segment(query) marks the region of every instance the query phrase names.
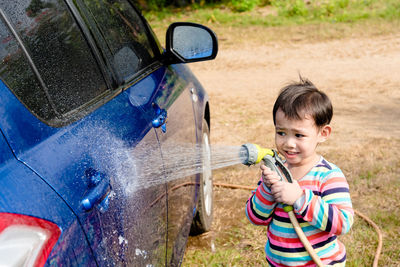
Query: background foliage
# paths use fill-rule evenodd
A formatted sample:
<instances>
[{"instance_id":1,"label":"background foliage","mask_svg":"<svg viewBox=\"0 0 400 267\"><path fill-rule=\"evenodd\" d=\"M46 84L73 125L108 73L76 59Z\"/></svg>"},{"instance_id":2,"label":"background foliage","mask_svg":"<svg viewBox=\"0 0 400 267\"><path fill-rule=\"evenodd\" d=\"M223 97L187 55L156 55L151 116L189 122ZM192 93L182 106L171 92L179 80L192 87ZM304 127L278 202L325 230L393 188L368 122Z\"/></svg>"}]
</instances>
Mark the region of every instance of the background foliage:
<instances>
[{"instance_id":1,"label":"background foliage","mask_svg":"<svg viewBox=\"0 0 400 267\"><path fill-rule=\"evenodd\" d=\"M133 0L142 11L146 18L152 22L152 26L158 28L160 23L165 23L167 19L174 20L179 20L186 19L194 22L203 23L213 23L213 24L238 27L244 27L257 25L262 26L276 26L327 22L328 23L353 23L358 21L375 20L380 20L391 21L400 19L400 0L151 0L147 1L141 0Z\"/></svg>"},{"instance_id":2,"label":"background foliage","mask_svg":"<svg viewBox=\"0 0 400 267\"><path fill-rule=\"evenodd\" d=\"M230 6L233 11L242 12L251 10L258 5L262 4L263 5L269 4L269 0L147 0L149 1L141 0L134 0L134 2L144 10L147 11L158 11L168 7L186 7L190 6L196 8L211 5L225 5Z\"/></svg>"},{"instance_id":3,"label":"background foliage","mask_svg":"<svg viewBox=\"0 0 400 267\"><path fill-rule=\"evenodd\" d=\"M396 0L305 0L131 0L145 12L167 12L172 9L183 8L191 10L204 8L223 9L227 8L234 12L240 13L253 10L259 7L271 6L277 10L279 16L286 17L301 17L311 19L326 17L333 17L339 21L343 21L349 18L349 14L353 14L355 10L359 10L358 16L362 18L376 17L376 16L388 18L396 18L400 17L400 1Z\"/></svg>"}]
</instances>

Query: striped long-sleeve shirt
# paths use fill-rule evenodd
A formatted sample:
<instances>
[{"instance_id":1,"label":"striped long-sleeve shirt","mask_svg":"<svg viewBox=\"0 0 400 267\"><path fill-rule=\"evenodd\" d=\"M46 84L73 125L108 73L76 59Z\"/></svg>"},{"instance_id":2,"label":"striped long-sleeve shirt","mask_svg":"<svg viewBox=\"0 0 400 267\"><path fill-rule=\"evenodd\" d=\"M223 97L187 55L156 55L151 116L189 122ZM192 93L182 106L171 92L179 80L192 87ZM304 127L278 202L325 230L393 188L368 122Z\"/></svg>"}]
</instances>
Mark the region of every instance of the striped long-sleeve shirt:
<instances>
[{"instance_id":1,"label":"striped long-sleeve shirt","mask_svg":"<svg viewBox=\"0 0 400 267\"><path fill-rule=\"evenodd\" d=\"M293 205L295 214L301 227L314 249L325 265L345 266L346 252L344 245L338 240L336 236L348 232L353 223L353 211L349 191L349 186L343 173L338 167L321 157L320 161L302 178L298 182L304 193ZM246 207L246 215L252 224L268 226L267 237L265 248L266 258L271 266L316 266L298 237L291 223L288 215L283 209L283 204L275 202L270 190L262 181L247 202Z\"/></svg>"}]
</instances>

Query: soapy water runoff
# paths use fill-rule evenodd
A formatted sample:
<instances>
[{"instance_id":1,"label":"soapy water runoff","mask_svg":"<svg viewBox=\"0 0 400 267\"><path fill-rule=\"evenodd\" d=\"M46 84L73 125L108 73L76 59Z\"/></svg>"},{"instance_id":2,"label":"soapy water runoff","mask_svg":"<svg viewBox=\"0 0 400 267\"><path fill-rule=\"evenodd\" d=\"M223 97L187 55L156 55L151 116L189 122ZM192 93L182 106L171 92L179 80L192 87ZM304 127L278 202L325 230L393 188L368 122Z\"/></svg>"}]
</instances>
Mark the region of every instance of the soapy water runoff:
<instances>
[{"instance_id":1,"label":"soapy water runoff","mask_svg":"<svg viewBox=\"0 0 400 267\"><path fill-rule=\"evenodd\" d=\"M246 149L240 146L229 146L215 145L208 147L202 145L188 144L172 144L162 146L162 161L158 149L136 149L133 151L122 149L118 152L114 150L118 155L114 164L114 175L121 184L126 194L131 194L142 189L145 189L192 175L202 173L207 170L213 170L243 163L247 158Z\"/></svg>"}]
</instances>

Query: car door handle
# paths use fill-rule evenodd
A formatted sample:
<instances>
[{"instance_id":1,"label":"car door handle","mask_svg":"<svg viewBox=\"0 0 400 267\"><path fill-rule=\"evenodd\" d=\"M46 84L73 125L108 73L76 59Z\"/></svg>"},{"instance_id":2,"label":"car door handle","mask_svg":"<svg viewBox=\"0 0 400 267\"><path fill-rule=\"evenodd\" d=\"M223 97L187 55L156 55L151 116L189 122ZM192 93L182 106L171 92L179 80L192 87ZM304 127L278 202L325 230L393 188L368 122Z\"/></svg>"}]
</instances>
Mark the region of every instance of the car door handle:
<instances>
[{"instance_id":1,"label":"car door handle","mask_svg":"<svg viewBox=\"0 0 400 267\"><path fill-rule=\"evenodd\" d=\"M85 196L81 202L81 204L84 210L87 211L91 210L94 206L98 204L104 202L102 201L109 197L108 196L111 190L111 188L110 181L108 177L102 177L96 184L92 186Z\"/></svg>"},{"instance_id":2,"label":"car door handle","mask_svg":"<svg viewBox=\"0 0 400 267\"><path fill-rule=\"evenodd\" d=\"M156 116L152 121L152 125L154 128L158 128L161 127L163 132L166 132L166 125L167 119L168 117L167 112L165 109L161 109L157 104L154 103L152 104L156 114Z\"/></svg>"}]
</instances>

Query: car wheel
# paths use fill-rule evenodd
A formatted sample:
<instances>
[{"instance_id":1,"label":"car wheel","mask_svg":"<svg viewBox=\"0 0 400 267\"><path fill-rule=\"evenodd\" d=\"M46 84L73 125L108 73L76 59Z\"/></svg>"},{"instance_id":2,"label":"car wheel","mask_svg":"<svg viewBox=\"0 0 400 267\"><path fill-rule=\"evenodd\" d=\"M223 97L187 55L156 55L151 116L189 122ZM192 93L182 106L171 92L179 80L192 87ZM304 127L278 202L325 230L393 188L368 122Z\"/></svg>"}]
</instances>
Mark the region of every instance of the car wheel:
<instances>
[{"instance_id":1,"label":"car wheel","mask_svg":"<svg viewBox=\"0 0 400 267\"><path fill-rule=\"evenodd\" d=\"M197 209L196 214L193 220L190 233L192 235L197 235L208 231L211 227L213 216L213 184L211 166L211 152L209 134L210 133L208 125L205 119L203 119L202 134L202 154L203 170L200 179L200 184L198 200Z\"/></svg>"}]
</instances>

